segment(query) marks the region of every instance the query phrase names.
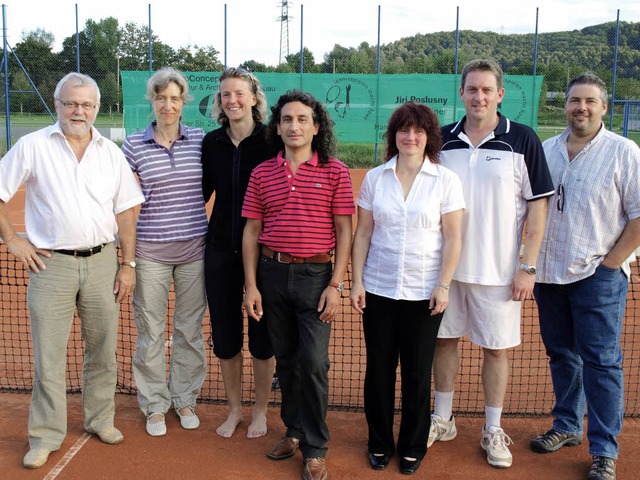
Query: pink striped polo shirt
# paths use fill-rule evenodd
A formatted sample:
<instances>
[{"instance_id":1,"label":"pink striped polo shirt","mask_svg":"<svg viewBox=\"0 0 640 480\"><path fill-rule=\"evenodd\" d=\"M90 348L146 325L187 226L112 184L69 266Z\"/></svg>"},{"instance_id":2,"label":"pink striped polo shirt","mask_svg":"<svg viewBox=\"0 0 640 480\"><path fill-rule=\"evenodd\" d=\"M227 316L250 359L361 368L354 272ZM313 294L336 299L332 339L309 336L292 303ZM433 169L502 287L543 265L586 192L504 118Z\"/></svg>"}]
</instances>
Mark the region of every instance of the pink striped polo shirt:
<instances>
[{"instance_id":1,"label":"pink striped polo shirt","mask_svg":"<svg viewBox=\"0 0 640 480\"><path fill-rule=\"evenodd\" d=\"M352 215L355 211L351 181L347 166L335 158L331 158L327 164L320 164L315 151L311 159L300 165L294 176L288 162L281 151L276 158L265 161L253 170L245 197L242 212L243 217L263 220L263 228L259 238L259 243L265 245L273 250L304 258L332 250L336 243L333 215Z\"/></svg>"}]
</instances>

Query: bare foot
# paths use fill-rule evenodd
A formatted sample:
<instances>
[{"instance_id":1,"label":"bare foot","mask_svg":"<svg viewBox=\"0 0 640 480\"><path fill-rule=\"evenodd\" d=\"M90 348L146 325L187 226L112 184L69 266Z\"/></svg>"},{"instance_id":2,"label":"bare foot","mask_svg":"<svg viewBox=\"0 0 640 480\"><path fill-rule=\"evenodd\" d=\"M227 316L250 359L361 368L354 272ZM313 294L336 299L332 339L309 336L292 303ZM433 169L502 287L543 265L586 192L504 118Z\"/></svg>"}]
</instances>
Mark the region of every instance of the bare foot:
<instances>
[{"instance_id":1,"label":"bare foot","mask_svg":"<svg viewBox=\"0 0 640 480\"><path fill-rule=\"evenodd\" d=\"M267 427L266 416L264 413L260 413L254 412L252 417L252 421L248 428L247 433L247 438L258 438L266 435L267 431Z\"/></svg>"},{"instance_id":2,"label":"bare foot","mask_svg":"<svg viewBox=\"0 0 640 480\"><path fill-rule=\"evenodd\" d=\"M224 438L230 438L234 433L237 427L243 420L242 414L230 413L226 421L222 424L216 429L216 433L220 436Z\"/></svg>"}]
</instances>

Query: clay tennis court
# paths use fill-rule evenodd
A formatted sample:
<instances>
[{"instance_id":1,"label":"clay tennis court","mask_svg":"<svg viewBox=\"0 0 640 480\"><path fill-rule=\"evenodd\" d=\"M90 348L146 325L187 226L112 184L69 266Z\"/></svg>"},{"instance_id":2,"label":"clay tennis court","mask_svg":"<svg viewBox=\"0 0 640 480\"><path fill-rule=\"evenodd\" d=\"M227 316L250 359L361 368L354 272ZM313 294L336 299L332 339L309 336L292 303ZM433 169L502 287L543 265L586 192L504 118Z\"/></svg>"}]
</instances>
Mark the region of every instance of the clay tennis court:
<instances>
[{"instance_id":1,"label":"clay tennis court","mask_svg":"<svg viewBox=\"0 0 640 480\"><path fill-rule=\"evenodd\" d=\"M60 450L52 453L45 467L34 471L25 470L20 463L28 450L27 423L32 373L28 312L25 304L26 280L21 266L6 254L6 246L0 244L0 317L2 328L0 343L0 442L0 479L102 479L125 478L158 479L172 478L259 479L298 479L301 472L301 456L278 462L267 459L266 452L285 432L279 417L279 391L274 390L269 415L269 432L266 437L248 440L245 435L251 411L250 361L245 355L244 397L246 401L245 421L230 440L215 435L215 428L227 417L218 362L208 350L209 371L198 409L202 427L194 431L183 430L172 411L167 416L168 435L162 437L149 437L144 430L145 419L138 408L130 365L135 343L135 334L130 305L122 305L118 359L119 366L116 423L126 437L121 445L109 446L83 431L79 377L81 370L82 347L77 322L74 326L69 346L68 389L77 393L68 395L68 435ZM590 462L587 443L547 455L539 455L529 451L528 442L531 437L546 430L550 424L549 412L553 399L546 358L540 344L534 302L528 301L523 308L523 344L513 351L513 379L506 399L504 427L515 443L510 447L514 457L514 465L506 471L495 470L487 464L479 444L483 407L479 375L479 352L467 342L463 342L461 371L454 408L457 413L458 438L451 442L434 444L415 478L462 479L585 479ZM331 436L328 458L330 479L381 479L402 478L395 461L384 472L374 472L369 466L367 456L367 429L362 407L365 353L359 317L354 314L345 298L342 317L334 322L331 345L330 398L331 409L328 420ZM639 357L635 339L639 337L640 313L636 311L636 299L640 297L640 282L636 265L630 290L623 344L625 358L626 416L620 441L621 455L618 465L618 479L639 479L640 451ZM23 228L23 197L17 197L9 203L11 216L18 228ZM356 195L365 171L351 171ZM204 322L205 339L209 337L209 317ZM171 345L169 336L166 347L169 354Z\"/></svg>"}]
</instances>

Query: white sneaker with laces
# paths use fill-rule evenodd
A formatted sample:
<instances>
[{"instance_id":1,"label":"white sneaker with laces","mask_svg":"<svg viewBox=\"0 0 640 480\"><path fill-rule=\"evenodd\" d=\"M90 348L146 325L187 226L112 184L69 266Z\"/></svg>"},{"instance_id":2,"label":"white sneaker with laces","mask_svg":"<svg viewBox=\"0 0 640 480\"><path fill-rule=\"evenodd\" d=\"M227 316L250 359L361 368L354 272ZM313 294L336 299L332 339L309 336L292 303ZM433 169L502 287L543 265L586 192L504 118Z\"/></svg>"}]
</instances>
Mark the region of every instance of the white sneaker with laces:
<instances>
[{"instance_id":1,"label":"white sneaker with laces","mask_svg":"<svg viewBox=\"0 0 640 480\"><path fill-rule=\"evenodd\" d=\"M452 440L456 437L457 433L454 416L452 415L449 421L446 421L436 414L431 414L431 423L427 445L427 448L431 447L435 441L448 441Z\"/></svg>"},{"instance_id":2,"label":"white sneaker with laces","mask_svg":"<svg viewBox=\"0 0 640 480\"><path fill-rule=\"evenodd\" d=\"M487 427L484 425L482 431L481 447L487 452L487 460L490 465L497 468L509 468L512 464L512 456L507 446L513 443L512 439L506 434L502 428L491 426Z\"/></svg>"}]
</instances>

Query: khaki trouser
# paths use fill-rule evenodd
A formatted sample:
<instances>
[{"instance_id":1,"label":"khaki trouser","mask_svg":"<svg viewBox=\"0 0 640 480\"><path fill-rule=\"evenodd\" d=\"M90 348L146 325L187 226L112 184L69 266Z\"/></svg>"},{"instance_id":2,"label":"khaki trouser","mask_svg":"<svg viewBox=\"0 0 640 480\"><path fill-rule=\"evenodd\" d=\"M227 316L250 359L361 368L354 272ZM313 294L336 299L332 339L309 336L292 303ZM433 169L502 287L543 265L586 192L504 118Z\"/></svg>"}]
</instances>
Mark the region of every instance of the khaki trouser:
<instances>
[{"instance_id":1,"label":"khaki trouser","mask_svg":"<svg viewBox=\"0 0 640 480\"><path fill-rule=\"evenodd\" d=\"M134 316L137 329L136 351L132 363L133 372L138 392L138 400L141 410L147 415L154 413L166 413L172 403L176 409L195 405L206 376L206 359L202 329L206 306L204 279L204 260L175 265L137 258L137 282L134 293ZM170 344L165 341L167 322L167 303L172 280L174 284L175 299L172 340ZM171 345L169 376L167 383L165 352L165 347Z\"/></svg>"},{"instance_id":2,"label":"khaki trouser","mask_svg":"<svg viewBox=\"0 0 640 480\"><path fill-rule=\"evenodd\" d=\"M113 291L118 264L114 244L108 244L101 252L89 257L75 257L53 252L51 258L41 257L47 267L38 273L30 272L30 282L27 295L30 315L34 357L34 380L28 427L30 447L57 450L65 437L67 429L66 390L66 360L67 346L76 306L81 320L81 333L84 343L82 394L85 431L93 433L113 425L115 410L114 396L117 377L116 348L119 307Z\"/></svg>"}]
</instances>

